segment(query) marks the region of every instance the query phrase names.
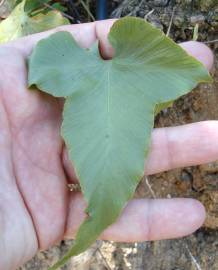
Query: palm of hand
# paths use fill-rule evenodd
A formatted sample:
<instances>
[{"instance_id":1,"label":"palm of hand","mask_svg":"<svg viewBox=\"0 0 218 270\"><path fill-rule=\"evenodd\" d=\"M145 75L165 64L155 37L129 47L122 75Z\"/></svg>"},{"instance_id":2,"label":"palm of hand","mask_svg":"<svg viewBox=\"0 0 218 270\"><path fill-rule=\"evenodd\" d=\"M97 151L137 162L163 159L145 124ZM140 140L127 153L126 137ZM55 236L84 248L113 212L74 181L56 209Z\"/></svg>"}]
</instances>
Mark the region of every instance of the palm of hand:
<instances>
[{"instance_id":1,"label":"palm of hand","mask_svg":"<svg viewBox=\"0 0 218 270\"><path fill-rule=\"evenodd\" d=\"M15 50L7 49L2 49L1 54L2 59L1 61L0 90L0 130L3 131L0 138L0 157L1 161L0 170L1 176L4 180L0 190L3 206L6 212L4 214L10 217L9 224L4 224L9 233L4 234L5 242L12 243L16 250L26 250L27 258L21 258L25 260L37 250L38 246L36 234L34 229L37 233L40 248L46 248L63 237L66 219L68 195L65 175L62 164L62 156L63 142L60 136L59 132L61 121L61 106L56 99L34 91L27 91L26 82L26 64L24 59L20 53ZM17 235L11 235L11 230ZM12 254L17 251L9 250ZM9 262L13 258L7 258ZM29 246L31 250L26 249ZM13 269L11 265L9 269Z\"/></svg>"}]
</instances>

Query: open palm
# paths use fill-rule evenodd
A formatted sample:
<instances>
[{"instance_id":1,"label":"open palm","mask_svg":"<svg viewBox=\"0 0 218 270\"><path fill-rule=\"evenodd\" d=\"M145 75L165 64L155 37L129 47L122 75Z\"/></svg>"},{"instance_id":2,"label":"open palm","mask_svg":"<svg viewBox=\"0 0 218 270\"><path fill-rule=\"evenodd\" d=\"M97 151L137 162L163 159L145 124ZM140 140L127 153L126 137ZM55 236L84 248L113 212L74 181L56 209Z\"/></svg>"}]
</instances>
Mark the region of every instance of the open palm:
<instances>
[{"instance_id":1,"label":"open palm","mask_svg":"<svg viewBox=\"0 0 218 270\"><path fill-rule=\"evenodd\" d=\"M27 77L26 60L36 42L50 33L52 31L27 37L0 47L0 233L0 270L15 269L33 256L40 249L45 249L66 237L73 237L84 216L83 212L85 204L80 193L69 193L67 183L76 181L73 169L68 159L67 152L60 134L60 129L62 108L63 102L38 91L27 91ZM205 215L203 206L195 200L188 199L131 200L117 223L113 225L103 233L102 238L118 241L136 241L151 240L178 237L191 233L201 225ZM177 167L194 165L216 160L218 156L218 121L209 121L179 127L158 129L153 131L151 152L145 166L146 175ZM98 38L101 42L101 52L104 57L111 57L113 53L107 41L106 36L113 21L109 21L73 26L65 26L57 30L69 30L83 47L89 47ZM209 68L212 64L212 54L206 46L196 42L189 42L182 45L188 52L195 56Z\"/></svg>"}]
</instances>

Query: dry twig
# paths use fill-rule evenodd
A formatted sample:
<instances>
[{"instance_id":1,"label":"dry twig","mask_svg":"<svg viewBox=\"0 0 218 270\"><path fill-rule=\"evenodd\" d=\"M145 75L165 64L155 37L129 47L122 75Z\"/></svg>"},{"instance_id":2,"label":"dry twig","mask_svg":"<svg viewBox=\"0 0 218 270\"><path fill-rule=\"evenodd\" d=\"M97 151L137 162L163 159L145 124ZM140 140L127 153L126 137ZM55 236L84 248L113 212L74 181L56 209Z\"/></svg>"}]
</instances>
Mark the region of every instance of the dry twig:
<instances>
[{"instance_id":1,"label":"dry twig","mask_svg":"<svg viewBox=\"0 0 218 270\"><path fill-rule=\"evenodd\" d=\"M2 6L5 0L0 0L0 6Z\"/></svg>"},{"instance_id":2,"label":"dry twig","mask_svg":"<svg viewBox=\"0 0 218 270\"><path fill-rule=\"evenodd\" d=\"M69 19L74 20L74 18L66 13L58 10L52 6L46 3L43 3L44 6L49 8L55 11L57 11L61 13L62 15L63 16Z\"/></svg>"},{"instance_id":3,"label":"dry twig","mask_svg":"<svg viewBox=\"0 0 218 270\"><path fill-rule=\"evenodd\" d=\"M201 266L200 265L197 261L196 259L191 252L188 246L187 245L185 246L188 252L189 256L190 256L193 263L196 269L197 270L202 270Z\"/></svg>"},{"instance_id":4,"label":"dry twig","mask_svg":"<svg viewBox=\"0 0 218 270\"><path fill-rule=\"evenodd\" d=\"M216 39L214 40L206 41L203 43L208 44L216 43L217 42L218 44L218 39Z\"/></svg>"},{"instance_id":5,"label":"dry twig","mask_svg":"<svg viewBox=\"0 0 218 270\"><path fill-rule=\"evenodd\" d=\"M171 17L169 26L167 31L166 36L169 36L172 25L173 20L175 12L175 7L173 7L173 9Z\"/></svg>"},{"instance_id":6,"label":"dry twig","mask_svg":"<svg viewBox=\"0 0 218 270\"><path fill-rule=\"evenodd\" d=\"M93 21L95 21L95 18L91 12L89 8L83 0L80 0L80 2L83 7L92 20Z\"/></svg>"},{"instance_id":7,"label":"dry twig","mask_svg":"<svg viewBox=\"0 0 218 270\"><path fill-rule=\"evenodd\" d=\"M145 182L153 198L156 199L157 198L154 191L153 190L148 179L149 178L145 176Z\"/></svg>"},{"instance_id":8,"label":"dry twig","mask_svg":"<svg viewBox=\"0 0 218 270\"><path fill-rule=\"evenodd\" d=\"M107 270L112 270L106 259L102 253L99 246L98 248L97 246L97 251L98 251L105 264L105 265L107 268Z\"/></svg>"}]
</instances>

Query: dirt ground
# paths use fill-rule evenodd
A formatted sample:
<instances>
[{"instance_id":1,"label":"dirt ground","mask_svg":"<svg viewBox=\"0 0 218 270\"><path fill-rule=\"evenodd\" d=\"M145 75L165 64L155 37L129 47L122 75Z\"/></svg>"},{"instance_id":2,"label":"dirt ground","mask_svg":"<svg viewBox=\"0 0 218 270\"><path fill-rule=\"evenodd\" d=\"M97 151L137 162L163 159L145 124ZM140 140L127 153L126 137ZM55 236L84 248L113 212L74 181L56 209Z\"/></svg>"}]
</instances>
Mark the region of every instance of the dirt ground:
<instances>
[{"instance_id":1,"label":"dirt ground","mask_svg":"<svg viewBox=\"0 0 218 270\"><path fill-rule=\"evenodd\" d=\"M66 270L113 270L125 270L129 269L138 270L218 270L218 161L210 164L173 170L149 177L141 182L136 193L136 197L153 197L164 198L169 197L194 197L203 202L207 211L207 218L203 228L192 235L181 239L129 244L119 244L99 241L85 253L71 260L68 265L62 268ZM218 0L197 1L185 0L175 1L159 0L155 1L125 0L123 1L110 1L111 9L111 17L117 17L129 15L145 18L160 28L166 33L169 28L171 18L170 36L178 42L192 39L194 26L199 23L199 40L206 42L213 50L215 54L214 83L210 85L201 85L190 94L176 102L173 107L157 115L155 126L160 127L177 125L211 119L218 119L218 42L208 42L218 38ZM38 253L36 257L18 270L43 270L60 258L71 245L71 241L63 241L60 245L45 252Z\"/></svg>"}]
</instances>

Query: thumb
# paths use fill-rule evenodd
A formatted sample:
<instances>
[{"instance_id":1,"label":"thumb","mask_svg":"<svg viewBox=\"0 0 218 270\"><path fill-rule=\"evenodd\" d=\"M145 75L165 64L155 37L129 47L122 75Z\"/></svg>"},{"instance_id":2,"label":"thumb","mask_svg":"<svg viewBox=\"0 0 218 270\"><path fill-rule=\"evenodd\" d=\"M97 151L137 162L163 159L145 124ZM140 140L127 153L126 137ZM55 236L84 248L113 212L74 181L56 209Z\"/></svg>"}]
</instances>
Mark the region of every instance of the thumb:
<instances>
[{"instance_id":1,"label":"thumb","mask_svg":"<svg viewBox=\"0 0 218 270\"><path fill-rule=\"evenodd\" d=\"M108 40L108 36L110 29L116 20L114 19L108 19L110 20L101 21L97 21L96 24L96 34L98 41L99 39L100 46L100 50L101 56L105 59L110 59L113 57L114 53L114 51L111 45Z\"/></svg>"}]
</instances>

